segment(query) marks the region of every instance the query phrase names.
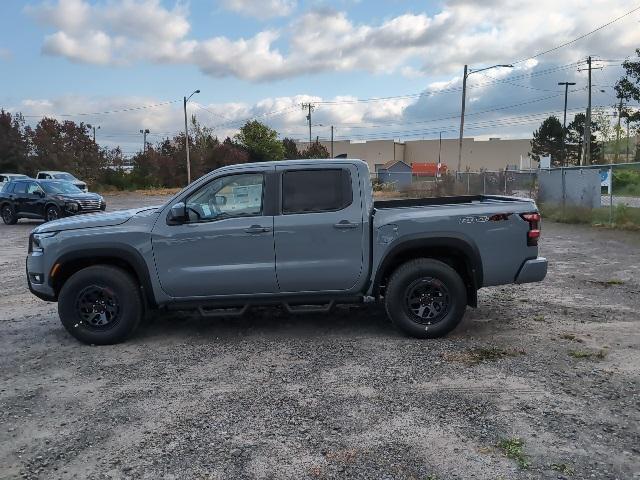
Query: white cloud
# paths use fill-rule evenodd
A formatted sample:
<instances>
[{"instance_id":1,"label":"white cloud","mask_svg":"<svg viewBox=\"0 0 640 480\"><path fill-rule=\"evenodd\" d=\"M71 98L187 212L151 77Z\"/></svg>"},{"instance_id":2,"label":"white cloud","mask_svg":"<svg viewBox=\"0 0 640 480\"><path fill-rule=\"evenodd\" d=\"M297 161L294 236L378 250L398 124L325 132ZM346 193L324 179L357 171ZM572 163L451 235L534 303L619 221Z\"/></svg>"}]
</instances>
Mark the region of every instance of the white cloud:
<instances>
[{"instance_id":1,"label":"white cloud","mask_svg":"<svg viewBox=\"0 0 640 480\"><path fill-rule=\"evenodd\" d=\"M227 9L241 14L263 19L291 15L297 4L297 0L221 0L222 6Z\"/></svg>"},{"instance_id":2,"label":"white cloud","mask_svg":"<svg viewBox=\"0 0 640 480\"><path fill-rule=\"evenodd\" d=\"M58 30L44 39L43 51L48 54L63 56L77 62L104 64L118 64L149 60L154 62L192 64L213 77L234 77L251 81L265 81L319 72L360 71L389 74L397 72L413 78L420 76L447 75L460 70L461 65L482 66L519 60L582 35L608 19L624 13L629 7L627 0L593 0L588 9L583 8L582 0L568 0L562 3L552 0L493 0L489 2L474 2L467 0L447 0L437 14L405 13L376 24L357 23L344 13L328 9L311 10L294 19L281 30L266 29L242 38L219 36L195 40L189 37L190 25L186 5L179 3L170 9L157 0L107 0L94 4L81 0L59 0L26 9L30 14ZM594 52L614 58L640 44L640 29L633 28L634 15L619 23L545 57L560 61L573 61ZM227 8L266 18L275 12L288 13L295 5L294 0L223 0ZM94 53L82 51L86 44L97 49Z\"/></svg>"}]
</instances>

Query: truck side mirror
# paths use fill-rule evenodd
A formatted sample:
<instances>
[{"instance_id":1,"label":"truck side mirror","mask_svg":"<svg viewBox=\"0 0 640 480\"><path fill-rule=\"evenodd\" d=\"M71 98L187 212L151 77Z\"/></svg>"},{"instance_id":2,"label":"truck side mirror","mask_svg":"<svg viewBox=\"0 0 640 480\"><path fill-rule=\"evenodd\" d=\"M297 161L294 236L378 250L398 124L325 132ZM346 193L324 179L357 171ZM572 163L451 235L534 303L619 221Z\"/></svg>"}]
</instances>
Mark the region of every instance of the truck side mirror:
<instances>
[{"instance_id":1,"label":"truck side mirror","mask_svg":"<svg viewBox=\"0 0 640 480\"><path fill-rule=\"evenodd\" d=\"M175 223L179 223L185 220L186 216L186 206L184 202L179 202L171 206L168 216L168 221Z\"/></svg>"}]
</instances>

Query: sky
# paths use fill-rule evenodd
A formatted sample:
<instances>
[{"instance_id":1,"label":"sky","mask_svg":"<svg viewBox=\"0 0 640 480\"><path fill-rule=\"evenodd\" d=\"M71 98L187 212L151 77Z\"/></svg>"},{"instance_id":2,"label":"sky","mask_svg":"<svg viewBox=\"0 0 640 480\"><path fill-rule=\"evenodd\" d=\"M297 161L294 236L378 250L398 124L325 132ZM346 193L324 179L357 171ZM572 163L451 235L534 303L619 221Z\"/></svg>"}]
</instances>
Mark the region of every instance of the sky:
<instances>
[{"instance_id":1,"label":"sky","mask_svg":"<svg viewBox=\"0 0 640 480\"><path fill-rule=\"evenodd\" d=\"M616 102L613 86L623 71L620 63L640 49L640 9L583 38L576 39L640 6L631 0L482 0L411 1L321 0L1 0L0 9L0 109L22 113L32 125L45 115L97 125L96 141L108 148L120 144L127 155L142 148L140 129L150 129L149 141L155 142L184 128L182 98L199 88L188 104L188 112L222 138L234 134L245 121L255 118L275 128L282 135L303 140L309 135L302 103L313 103L312 135L327 138L333 124L337 140L399 139L454 138L458 135L463 68L466 63L472 71L499 64L512 65L469 74L465 137L530 138L534 129L550 114L562 115L565 91L557 82L575 82L568 95L569 119L587 107L586 57L593 56L593 105L609 108Z\"/></svg>"}]
</instances>

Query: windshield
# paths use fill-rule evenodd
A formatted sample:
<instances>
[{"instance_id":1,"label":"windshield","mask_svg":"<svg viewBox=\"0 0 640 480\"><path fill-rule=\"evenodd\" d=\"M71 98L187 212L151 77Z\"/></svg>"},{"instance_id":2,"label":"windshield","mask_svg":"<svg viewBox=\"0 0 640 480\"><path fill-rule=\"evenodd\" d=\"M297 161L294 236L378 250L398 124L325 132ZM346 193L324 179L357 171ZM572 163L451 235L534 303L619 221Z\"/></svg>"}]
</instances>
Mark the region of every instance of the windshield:
<instances>
[{"instance_id":1,"label":"windshield","mask_svg":"<svg viewBox=\"0 0 640 480\"><path fill-rule=\"evenodd\" d=\"M71 181L75 181L76 179L75 177L68 173L57 173L52 176L56 179Z\"/></svg>"},{"instance_id":2,"label":"windshield","mask_svg":"<svg viewBox=\"0 0 640 480\"><path fill-rule=\"evenodd\" d=\"M45 191L50 194L74 194L83 193L79 188L72 184L67 182L41 182L41 185Z\"/></svg>"}]
</instances>

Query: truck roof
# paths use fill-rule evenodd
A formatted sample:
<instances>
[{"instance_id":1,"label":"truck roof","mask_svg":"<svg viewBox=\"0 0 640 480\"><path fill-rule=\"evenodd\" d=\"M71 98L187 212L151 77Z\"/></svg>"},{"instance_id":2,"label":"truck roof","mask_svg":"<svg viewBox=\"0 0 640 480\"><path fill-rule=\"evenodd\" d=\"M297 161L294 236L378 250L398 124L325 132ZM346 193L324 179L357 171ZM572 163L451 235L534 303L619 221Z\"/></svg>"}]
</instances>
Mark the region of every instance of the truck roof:
<instances>
[{"instance_id":1,"label":"truck roof","mask_svg":"<svg viewBox=\"0 0 640 480\"><path fill-rule=\"evenodd\" d=\"M351 165L360 163L367 166L367 163L360 159L327 158L329 159L306 159L284 160L277 161L257 162L238 164L225 166L218 169L215 171L221 171L237 169L243 169L256 167L275 166L303 165L316 164L321 165L328 162L335 164L340 164Z\"/></svg>"}]
</instances>

